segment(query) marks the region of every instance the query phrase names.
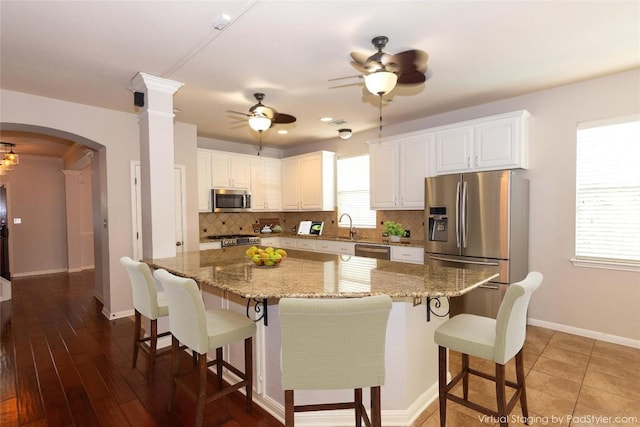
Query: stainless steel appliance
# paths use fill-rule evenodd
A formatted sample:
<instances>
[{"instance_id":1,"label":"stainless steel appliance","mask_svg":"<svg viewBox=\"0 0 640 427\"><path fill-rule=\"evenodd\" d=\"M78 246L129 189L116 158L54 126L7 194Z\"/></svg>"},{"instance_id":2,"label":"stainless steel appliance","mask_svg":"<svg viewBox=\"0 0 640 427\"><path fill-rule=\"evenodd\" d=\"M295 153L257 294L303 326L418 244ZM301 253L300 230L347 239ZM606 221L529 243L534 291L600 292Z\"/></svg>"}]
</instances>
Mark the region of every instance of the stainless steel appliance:
<instances>
[{"instance_id":1,"label":"stainless steel appliance","mask_svg":"<svg viewBox=\"0 0 640 427\"><path fill-rule=\"evenodd\" d=\"M523 279L528 271L529 182L512 171L497 171L437 176L425 179L425 222L426 228L425 263L464 268L480 268L489 269L500 274L494 281L463 296L451 299L451 315L463 312L495 317L507 285Z\"/></svg>"},{"instance_id":2,"label":"stainless steel appliance","mask_svg":"<svg viewBox=\"0 0 640 427\"><path fill-rule=\"evenodd\" d=\"M381 259L386 260L390 260L390 246L384 246L361 244L355 244L355 256Z\"/></svg>"},{"instance_id":3,"label":"stainless steel appliance","mask_svg":"<svg viewBox=\"0 0 640 427\"><path fill-rule=\"evenodd\" d=\"M235 234L233 235L211 235L206 238L213 240L218 240L221 242L221 246L224 247L243 245L260 245L260 238L259 236L244 234Z\"/></svg>"},{"instance_id":4,"label":"stainless steel appliance","mask_svg":"<svg viewBox=\"0 0 640 427\"><path fill-rule=\"evenodd\" d=\"M243 212L251 210L251 195L250 191L246 190L222 189L212 189L212 212Z\"/></svg>"}]
</instances>

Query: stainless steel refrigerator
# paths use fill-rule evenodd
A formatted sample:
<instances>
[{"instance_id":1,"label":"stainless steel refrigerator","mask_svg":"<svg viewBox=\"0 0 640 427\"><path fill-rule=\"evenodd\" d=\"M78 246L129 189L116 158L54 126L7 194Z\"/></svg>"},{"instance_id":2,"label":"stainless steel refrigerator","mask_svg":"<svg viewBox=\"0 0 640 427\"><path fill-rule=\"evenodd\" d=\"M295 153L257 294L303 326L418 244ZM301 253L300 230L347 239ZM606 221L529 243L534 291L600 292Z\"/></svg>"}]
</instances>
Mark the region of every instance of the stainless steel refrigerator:
<instances>
[{"instance_id":1,"label":"stainless steel refrigerator","mask_svg":"<svg viewBox=\"0 0 640 427\"><path fill-rule=\"evenodd\" d=\"M463 268L482 268L497 272L501 275L493 281L463 296L451 298L451 316L462 312L495 317L507 286L524 278L528 271L529 182L512 171L485 172L445 175L426 178L425 191L425 223L426 227L425 250L425 263Z\"/></svg>"}]
</instances>

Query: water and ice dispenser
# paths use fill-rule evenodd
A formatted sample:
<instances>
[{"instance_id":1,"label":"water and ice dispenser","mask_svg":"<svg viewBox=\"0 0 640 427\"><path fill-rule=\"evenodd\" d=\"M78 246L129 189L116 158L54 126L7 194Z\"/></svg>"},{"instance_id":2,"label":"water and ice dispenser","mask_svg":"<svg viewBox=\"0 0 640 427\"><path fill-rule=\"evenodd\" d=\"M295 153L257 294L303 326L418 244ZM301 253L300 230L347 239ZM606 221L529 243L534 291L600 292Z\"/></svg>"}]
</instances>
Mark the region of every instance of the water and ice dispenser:
<instances>
[{"instance_id":1,"label":"water and ice dispenser","mask_svg":"<svg viewBox=\"0 0 640 427\"><path fill-rule=\"evenodd\" d=\"M428 241L439 241L446 242L448 235L448 225L447 208L443 206L429 206L428 229Z\"/></svg>"}]
</instances>

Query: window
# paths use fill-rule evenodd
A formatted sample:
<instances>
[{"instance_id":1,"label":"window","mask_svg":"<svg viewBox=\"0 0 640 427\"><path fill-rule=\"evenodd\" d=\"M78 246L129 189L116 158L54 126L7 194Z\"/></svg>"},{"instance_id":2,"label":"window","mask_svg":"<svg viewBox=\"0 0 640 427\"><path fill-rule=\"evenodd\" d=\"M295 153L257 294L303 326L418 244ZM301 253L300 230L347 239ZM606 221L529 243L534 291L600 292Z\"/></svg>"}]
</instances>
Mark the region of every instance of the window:
<instances>
[{"instance_id":1,"label":"window","mask_svg":"<svg viewBox=\"0 0 640 427\"><path fill-rule=\"evenodd\" d=\"M630 267L634 269L640 266L640 122L637 118L631 119L621 119L579 124L577 135L576 220L576 265L599 264L604 267L609 266Z\"/></svg>"},{"instance_id":2,"label":"window","mask_svg":"<svg viewBox=\"0 0 640 427\"><path fill-rule=\"evenodd\" d=\"M376 212L370 210L369 193L369 155L362 156L339 158L337 161L337 187L338 209L338 219L344 213L348 214L352 217L354 227L367 228L376 228ZM338 225L341 227L349 227L349 220L345 217Z\"/></svg>"}]
</instances>

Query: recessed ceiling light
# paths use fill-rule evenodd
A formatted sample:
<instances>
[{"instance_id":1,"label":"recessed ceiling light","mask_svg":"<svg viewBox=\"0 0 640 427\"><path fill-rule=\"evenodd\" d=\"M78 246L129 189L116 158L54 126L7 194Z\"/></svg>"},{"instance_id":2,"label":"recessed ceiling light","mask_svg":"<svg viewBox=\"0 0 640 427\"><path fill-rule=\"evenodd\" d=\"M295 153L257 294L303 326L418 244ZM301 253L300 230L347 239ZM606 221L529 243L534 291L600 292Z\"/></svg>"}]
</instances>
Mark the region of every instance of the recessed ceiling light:
<instances>
[{"instance_id":1,"label":"recessed ceiling light","mask_svg":"<svg viewBox=\"0 0 640 427\"><path fill-rule=\"evenodd\" d=\"M321 120L319 121L325 122L329 122L333 120L333 118L331 117L323 117L319 119Z\"/></svg>"},{"instance_id":2,"label":"recessed ceiling light","mask_svg":"<svg viewBox=\"0 0 640 427\"><path fill-rule=\"evenodd\" d=\"M286 130L278 130L278 134L283 134L281 135L288 134L288 131Z\"/></svg>"}]
</instances>

